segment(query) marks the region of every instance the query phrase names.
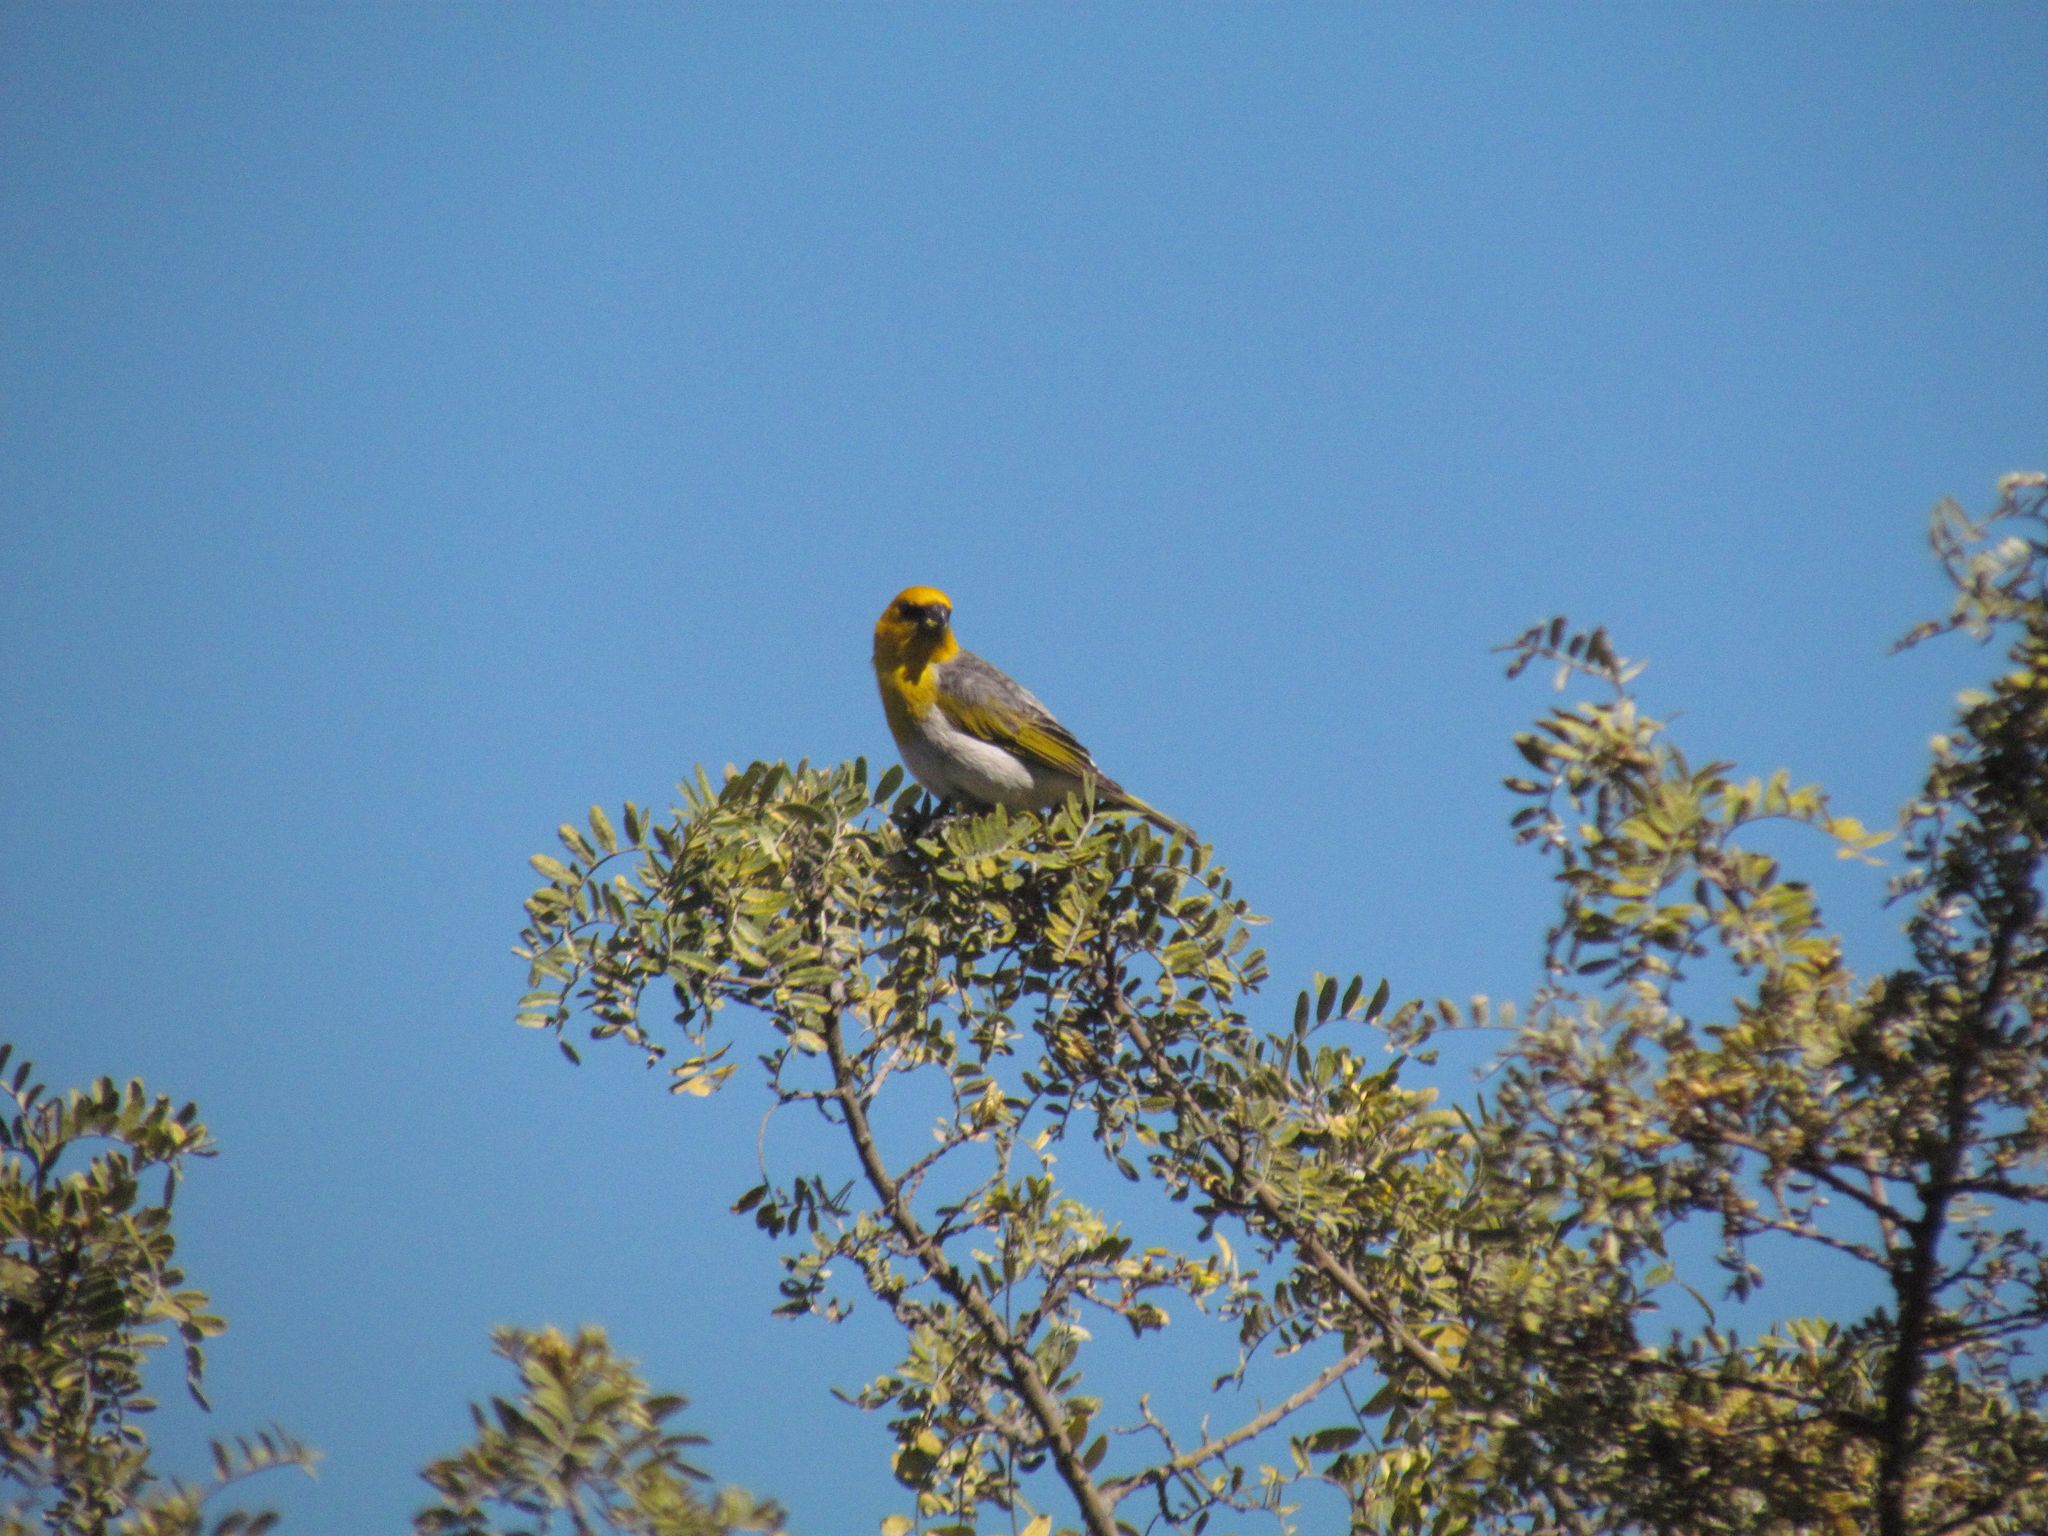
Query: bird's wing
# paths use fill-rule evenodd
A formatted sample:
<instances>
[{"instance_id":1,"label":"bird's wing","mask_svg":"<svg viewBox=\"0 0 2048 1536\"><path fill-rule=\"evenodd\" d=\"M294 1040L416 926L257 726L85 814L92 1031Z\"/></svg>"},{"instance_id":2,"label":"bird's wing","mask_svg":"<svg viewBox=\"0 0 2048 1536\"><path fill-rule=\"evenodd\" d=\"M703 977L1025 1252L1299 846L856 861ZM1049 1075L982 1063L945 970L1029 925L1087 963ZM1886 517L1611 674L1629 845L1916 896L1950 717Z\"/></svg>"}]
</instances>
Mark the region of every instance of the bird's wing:
<instances>
[{"instance_id":1,"label":"bird's wing","mask_svg":"<svg viewBox=\"0 0 2048 1536\"><path fill-rule=\"evenodd\" d=\"M936 668L937 700L940 709L957 729L1012 751L1038 767L1079 778L1100 776L1087 749L1028 691L996 667L963 650Z\"/></svg>"}]
</instances>

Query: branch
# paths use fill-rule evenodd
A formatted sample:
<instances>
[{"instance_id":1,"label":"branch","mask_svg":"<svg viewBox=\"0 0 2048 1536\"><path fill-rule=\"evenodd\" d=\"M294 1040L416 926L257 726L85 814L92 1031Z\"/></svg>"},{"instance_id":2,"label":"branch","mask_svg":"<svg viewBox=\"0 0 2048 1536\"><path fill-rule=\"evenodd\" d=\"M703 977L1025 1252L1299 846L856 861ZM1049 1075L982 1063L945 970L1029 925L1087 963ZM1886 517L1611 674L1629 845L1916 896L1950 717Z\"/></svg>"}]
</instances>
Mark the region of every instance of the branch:
<instances>
[{"instance_id":1,"label":"branch","mask_svg":"<svg viewBox=\"0 0 2048 1536\"><path fill-rule=\"evenodd\" d=\"M1765 1220L1752 1218L1750 1225L1754 1231L1779 1233L1793 1238L1819 1243L1852 1259L1882 1271L1889 1271L1888 1258L1865 1244L1835 1237L1813 1224L1790 1218Z\"/></svg>"},{"instance_id":2,"label":"branch","mask_svg":"<svg viewBox=\"0 0 2048 1536\"><path fill-rule=\"evenodd\" d=\"M1391 1347L1440 1385L1450 1387L1456 1383L1456 1372L1441 1356L1407 1328L1398 1315L1366 1286L1353 1268L1336 1256L1313 1229L1297 1224L1275 1190L1248 1167L1241 1145L1225 1150L1235 1174L1268 1229L1290 1243L1315 1271L1336 1286L1380 1332ZM1140 1017L1115 987L1104 987L1109 1006L1145 1058L1162 1090L1172 1099L1182 1116L1201 1124L1207 1117Z\"/></svg>"},{"instance_id":3,"label":"branch","mask_svg":"<svg viewBox=\"0 0 2048 1536\"><path fill-rule=\"evenodd\" d=\"M1744 1377L1729 1384L1734 1391L1784 1402L1807 1413L1812 1421L1827 1423L1861 1439L1878 1440L1882 1426L1875 1416L1827 1406L1824 1401L1810 1392L1754 1377ZM1640 1377L1664 1377L1687 1383L1718 1382L1717 1372L1694 1370L1679 1362L1655 1357L1635 1357L1623 1363L1628 1373ZM1759 1432L1770 1430L1772 1425L1758 1426ZM1722 1363L1733 1357L1723 1353Z\"/></svg>"},{"instance_id":4,"label":"branch","mask_svg":"<svg viewBox=\"0 0 2048 1536\"><path fill-rule=\"evenodd\" d=\"M822 1031L846 1127L865 1177L898 1236L936 1285L964 1312L1005 1363L1009 1378L1032 1418L1060 1476L1078 1503L1090 1536L1117 1536L1113 1509L1082 1460L1067 1431L1065 1414L1032 1356L973 1282L965 1278L932 1236L924 1231L900 1186L883 1163L865 1111L865 1103L847 1061L839 1013L823 1021Z\"/></svg>"},{"instance_id":5,"label":"branch","mask_svg":"<svg viewBox=\"0 0 2048 1536\"><path fill-rule=\"evenodd\" d=\"M1103 1493L1115 1503L1146 1486L1154 1486L1221 1456L1267 1430L1319 1396L1369 1357L1370 1349L1362 1343L1354 1346L1345 1356L1281 1402L1255 1416L1227 1434L1210 1440L1157 1466L1105 1483Z\"/></svg>"},{"instance_id":6,"label":"branch","mask_svg":"<svg viewBox=\"0 0 2048 1536\"><path fill-rule=\"evenodd\" d=\"M1940 1244L1961 1175L1964 1145L1975 1110L1972 1086L1992 1017L2001 1005L2008 980L2013 946L2030 913L2030 903L2010 901L1991 936L1990 966L1950 1064L1941 1142L1928 1156L1928 1177L1920 1187L1924 1208L1908 1226L1909 1246L1892 1282L1898 1305L1897 1337L1884 1376L1877 1510L1880 1536L1906 1536L1910 1467L1918 1444L1913 1422L1932 1323Z\"/></svg>"}]
</instances>

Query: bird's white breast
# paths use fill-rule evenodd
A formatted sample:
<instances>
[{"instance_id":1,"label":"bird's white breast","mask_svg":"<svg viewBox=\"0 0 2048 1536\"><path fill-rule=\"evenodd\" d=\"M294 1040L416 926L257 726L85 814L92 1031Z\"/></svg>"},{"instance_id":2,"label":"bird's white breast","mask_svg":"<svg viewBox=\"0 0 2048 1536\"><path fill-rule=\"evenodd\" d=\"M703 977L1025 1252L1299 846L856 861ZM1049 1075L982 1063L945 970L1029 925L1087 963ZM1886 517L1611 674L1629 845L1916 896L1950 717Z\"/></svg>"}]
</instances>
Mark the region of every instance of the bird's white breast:
<instances>
[{"instance_id":1,"label":"bird's white breast","mask_svg":"<svg viewBox=\"0 0 2048 1536\"><path fill-rule=\"evenodd\" d=\"M1038 809L1061 798L1068 791L1050 781L1058 776L1040 773L1007 749L961 730L938 708L916 722L914 736L900 743L907 764L922 785L938 796L1023 809Z\"/></svg>"}]
</instances>

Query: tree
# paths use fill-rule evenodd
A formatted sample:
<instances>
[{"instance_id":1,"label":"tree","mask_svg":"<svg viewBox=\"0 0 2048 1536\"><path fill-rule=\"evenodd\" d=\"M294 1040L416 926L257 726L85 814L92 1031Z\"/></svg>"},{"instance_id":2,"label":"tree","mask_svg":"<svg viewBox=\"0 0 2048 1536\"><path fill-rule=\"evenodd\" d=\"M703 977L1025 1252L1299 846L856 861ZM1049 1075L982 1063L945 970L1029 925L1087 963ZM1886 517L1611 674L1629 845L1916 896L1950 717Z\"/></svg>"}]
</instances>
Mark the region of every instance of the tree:
<instances>
[{"instance_id":1,"label":"tree","mask_svg":"<svg viewBox=\"0 0 2048 1536\"><path fill-rule=\"evenodd\" d=\"M0 1043L0 1088L12 1110L0 1124L0 1478L20 1491L0 1513L0 1533L41 1529L66 1536L192 1536L206 1528L206 1501L233 1482L278 1465L311 1469L314 1454L280 1429L214 1445L213 1484L165 1483L150 1470L148 1443L136 1420L157 1406L143 1393L143 1362L175 1332L183 1350L187 1389L202 1406L203 1344L225 1327L173 1263L172 1200L188 1160L214 1156L215 1147L193 1104L178 1108L133 1080L123 1088L104 1078L85 1090L50 1099L25 1060L6 1076L13 1048ZM213 1536L259 1535L275 1521L271 1512L227 1511L212 1519ZM81 1167L70 1166L85 1147L99 1148ZM162 1177L153 1201L144 1183L154 1174Z\"/></svg>"},{"instance_id":2,"label":"tree","mask_svg":"<svg viewBox=\"0 0 2048 1536\"><path fill-rule=\"evenodd\" d=\"M0 1481L16 1491L0 1512L0 1536L260 1536L278 1521L273 1510L206 1512L221 1491L256 1473L288 1465L310 1472L317 1455L280 1428L213 1446L214 1476L206 1486L164 1478L150 1466L150 1445L138 1420L156 1407L143 1393L144 1362L176 1332L182 1346L187 1389L202 1408L203 1344L227 1326L173 1263L172 1201L188 1160L213 1157L217 1150L193 1103L177 1108L135 1080L120 1088L108 1079L51 1099L25 1061L6 1074L13 1047L0 1043L0 1088L14 1109L0 1124ZM707 1501L692 1486L705 1478L681 1453L702 1441L666 1429L684 1399L651 1393L629 1363L614 1356L602 1331L586 1327L572 1340L555 1330L500 1329L494 1347L520 1370L523 1395L474 1411L477 1442L422 1473L443 1499L415 1522L422 1536L512 1536L492 1518L499 1508L540 1518L522 1529L539 1533L559 1511L576 1535L709 1536L780 1529L780 1510L732 1488ZM70 1166L87 1145L98 1149L82 1167ZM162 1175L153 1201L144 1180Z\"/></svg>"},{"instance_id":3,"label":"tree","mask_svg":"<svg viewBox=\"0 0 2048 1536\"><path fill-rule=\"evenodd\" d=\"M721 1536L738 1531L778 1532L781 1511L731 1487L708 1501L693 1486L709 1479L682 1454L703 1440L669 1431L664 1425L686 1404L678 1395L652 1395L630 1363L616 1358L602 1329L585 1327L572 1339L557 1330L497 1329L494 1351L518 1368L522 1389L519 1399L494 1398L489 1409L471 1406L478 1438L460 1453L428 1465L422 1475L442 1498L415 1518L417 1536L510 1536L514 1528L498 1525L492 1510L537 1518L517 1531L543 1533L558 1513L577 1536L611 1531L639 1536Z\"/></svg>"},{"instance_id":4,"label":"tree","mask_svg":"<svg viewBox=\"0 0 2048 1536\"><path fill-rule=\"evenodd\" d=\"M1280 1027L1257 1027L1246 1012L1266 975L1248 908L1209 853L1075 803L1045 817L945 814L864 767L757 764L714 787L700 769L677 812L562 828L565 858L541 856L523 944L533 975L520 1020L567 1040L570 1024L664 1064L685 1097L725 1088L754 1040L773 1104L818 1115L839 1135L839 1161L735 1193L735 1206L784 1247L781 1311L842 1317L858 1284L901 1329L905 1354L855 1398L888 1416L912 1510L884 1527L971 1531L983 1509L1027 1511L1034 1536L1065 1519L1094 1536L1266 1509L1284 1524L1299 1481L1320 1477L1344 1491L1356 1531L2012 1532L2048 1529L2048 1440L2036 1346L2048 1315L2040 1212L2048 1190L2048 930L2041 913L2048 779L2048 481L2011 476L1985 523L1937 508L1934 547L1957 592L1954 612L1909 639L1956 629L2007 641L2007 669L1966 703L1905 817L1900 879L1913 962L1887 977L1852 976L1807 887L1753 846L1759 826L1791 822L1852 858L1884 842L1811 789L1688 760L1631 692L1636 672L1602 634L1553 621L1513 641L1510 674L1543 662L1576 691L1521 737L1515 834L1550 860L1561 897L1547 984L1522 1014L1491 1093L1455 1109L1415 1085L1439 1031L1512 1022L1510 1009L1389 1001L1389 985L1314 977ZM1176 1312L1223 1349L1220 1382L1258 1381L1264 1403L1224 1422L1094 1390L1101 1318L1154 1346ZM1841 1318L1782 1318L1746 1339L1768 1244L1856 1276ZM1112 1212L1055 1161L1079 1143L1135 1186ZM1667 1235L1705 1222L1719 1233L1718 1279L1676 1259ZM936 1139L914 1143L893 1105L937 1105ZM673 999L667 1022L643 1011L653 988ZM742 1037L727 1004L767 1023Z\"/></svg>"},{"instance_id":5,"label":"tree","mask_svg":"<svg viewBox=\"0 0 2048 1536\"><path fill-rule=\"evenodd\" d=\"M1516 1412L1482 1441L1512 1482L1534 1488L1547 1469L1569 1468L1573 1491L1555 1509L1642 1530L2037 1531L2048 1513L2048 1429L2040 1414L2044 1376L2025 1356L2048 1317L2041 1220L2048 1152L2048 931L2040 907L2048 802L2048 610L2044 479L2013 476L1984 525L1947 503L1935 512L1934 547L1958 594L1950 617L1915 630L1907 645L1952 629L2009 636L2008 669L1964 701L1956 732L1938 742L1923 792L1902 815L1910 965L1878 979L1852 976L1807 889L1741 840L1757 824L1780 819L1818 828L1852 858L1883 841L1782 776L1739 782L1721 762L1692 768L1627 694L1632 671L1594 639L1560 650L1554 629L1522 636L1514 665L1557 660L1607 692L1605 701L1555 713L1517 743L1539 777L1517 780L1519 834L1554 859L1564 899L1548 945L1554 984L1539 998L1492 1103L1486 1143L1502 1174L1565 1214L1570 1235L1499 1270L1468 1362ZM1699 1297L1700 1323L1654 1343L1644 1335L1652 1311L1684 1313L1664 1234L1698 1220L1718 1230L1725 1292L1741 1302L1763 1281L1759 1245L1776 1240L1783 1261L1836 1270L1844 1294L1874 1297L1861 1316L1785 1319L1747 1343ZM1709 961L1733 971L1745 990L1716 1014L1689 1012L1687 970Z\"/></svg>"}]
</instances>

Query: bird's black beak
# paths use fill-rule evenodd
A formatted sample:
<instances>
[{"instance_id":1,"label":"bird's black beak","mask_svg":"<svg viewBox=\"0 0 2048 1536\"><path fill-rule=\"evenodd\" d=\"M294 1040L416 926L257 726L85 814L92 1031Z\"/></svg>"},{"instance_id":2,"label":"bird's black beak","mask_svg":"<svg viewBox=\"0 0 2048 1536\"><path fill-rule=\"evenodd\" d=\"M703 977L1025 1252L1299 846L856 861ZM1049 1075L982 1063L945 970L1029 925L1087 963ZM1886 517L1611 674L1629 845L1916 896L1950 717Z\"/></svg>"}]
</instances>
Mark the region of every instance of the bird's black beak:
<instances>
[{"instance_id":1,"label":"bird's black beak","mask_svg":"<svg viewBox=\"0 0 2048 1536\"><path fill-rule=\"evenodd\" d=\"M921 631L928 634L938 634L946 629L949 619L949 610L937 607L927 607L921 611L918 617L918 626Z\"/></svg>"}]
</instances>

